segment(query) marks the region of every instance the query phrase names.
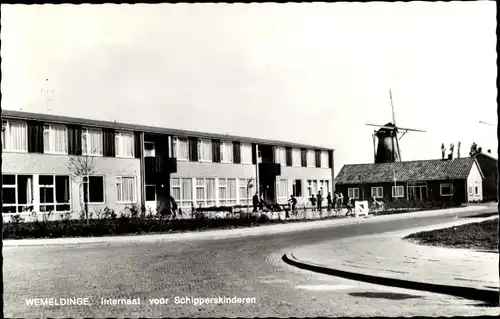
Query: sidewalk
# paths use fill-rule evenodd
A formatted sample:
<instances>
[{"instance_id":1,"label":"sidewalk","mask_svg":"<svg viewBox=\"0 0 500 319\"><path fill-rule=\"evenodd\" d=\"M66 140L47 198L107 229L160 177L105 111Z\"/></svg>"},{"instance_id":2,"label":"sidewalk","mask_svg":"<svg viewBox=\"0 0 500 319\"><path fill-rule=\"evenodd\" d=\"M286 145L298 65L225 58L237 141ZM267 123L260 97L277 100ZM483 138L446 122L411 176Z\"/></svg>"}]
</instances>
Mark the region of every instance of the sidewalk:
<instances>
[{"instance_id":1,"label":"sidewalk","mask_svg":"<svg viewBox=\"0 0 500 319\"><path fill-rule=\"evenodd\" d=\"M31 246L64 245L107 243L142 242L157 242L191 240L197 240L219 239L282 233L303 230L317 229L337 226L376 222L387 220L407 219L435 215L440 215L440 216L462 212L470 212L483 210L488 208L485 206L474 206L469 207L445 209L432 211L424 211L389 215L364 217L356 218L352 217L340 219L322 220L281 224L267 225L256 227L214 230L207 231L176 233L121 236L94 237L57 238L45 239L21 239L15 240L11 239L3 240L3 247Z\"/></svg>"},{"instance_id":2,"label":"sidewalk","mask_svg":"<svg viewBox=\"0 0 500 319\"><path fill-rule=\"evenodd\" d=\"M284 260L293 265L306 269L362 281L391 286L436 292L485 301L498 300L499 279L498 270L498 254L481 252L465 249L457 249L425 246L403 240L402 237L417 232L434 229L438 229L497 218L499 216L494 216L487 218L469 218L450 223L428 227L369 236L361 236L301 247L284 256Z\"/></svg>"}]
</instances>

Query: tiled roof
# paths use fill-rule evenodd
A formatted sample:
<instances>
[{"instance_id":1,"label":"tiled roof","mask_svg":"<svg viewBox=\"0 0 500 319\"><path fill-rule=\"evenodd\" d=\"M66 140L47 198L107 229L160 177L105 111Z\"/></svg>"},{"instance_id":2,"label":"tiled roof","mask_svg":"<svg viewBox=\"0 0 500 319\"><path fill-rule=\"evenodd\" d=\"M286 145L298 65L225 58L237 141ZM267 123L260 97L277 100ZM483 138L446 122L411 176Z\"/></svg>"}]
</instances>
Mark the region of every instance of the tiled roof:
<instances>
[{"instance_id":1,"label":"tiled roof","mask_svg":"<svg viewBox=\"0 0 500 319\"><path fill-rule=\"evenodd\" d=\"M408 161L389 163L344 165L335 179L335 184L364 184L375 183L394 182L394 175L396 180L401 182L418 181L443 180L450 179L466 179L470 172L472 166L475 161L474 158L467 157L465 158L458 158L450 160L430 160Z\"/></svg>"},{"instance_id":2,"label":"tiled roof","mask_svg":"<svg viewBox=\"0 0 500 319\"><path fill-rule=\"evenodd\" d=\"M2 117L8 119L33 120L43 121L62 124L72 124L105 128L128 130L158 134L164 134L178 136L188 137L208 138L233 141L289 147L315 149L331 151L334 149L323 147L290 142L247 137L235 136L223 134L207 133L192 131L166 128L131 124L96 120L79 118L47 114L8 110L2 110Z\"/></svg>"}]
</instances>

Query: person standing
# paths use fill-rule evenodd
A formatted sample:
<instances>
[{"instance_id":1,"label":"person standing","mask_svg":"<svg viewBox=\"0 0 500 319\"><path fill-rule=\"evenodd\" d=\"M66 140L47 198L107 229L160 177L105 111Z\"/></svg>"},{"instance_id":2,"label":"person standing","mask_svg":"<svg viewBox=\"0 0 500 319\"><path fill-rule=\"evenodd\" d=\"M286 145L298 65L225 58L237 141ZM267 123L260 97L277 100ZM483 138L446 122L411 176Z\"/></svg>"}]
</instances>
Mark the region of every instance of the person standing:
<instances>
[{"instance_id":1,"label":"person standing","mask_svg":"<svg viewBox=\"0 0 500 319\"><path fill-rule=\"evenodd\" d=\"M320 213L321 211L322 204L323 198L321 192L322 191L318 191L317 198L317 208Z\"/></svg>"},{"instance_id":2,"label":"person standing","mask_svg":"<svg viewBox=\"0 0 500 319\"><path fill-rule=\"evenodd\" d=\"M259 200L258 193L256 192L252 199L253 207L253 212L257 212L258 207L259 203Z\"/></svg>"},{"instance_id":3,"label":"person standing","mask_svg":"<svg viewBox=\"0 0 500 319\"><path fill-rule=\"evenodd\" d=\"M342 193L340 191L338 202L339 210L342 211L343 206L344 202L344 198Z\"/></svg>"},{"instance_id":4,"label":"person standing","mask_svg":"<svg viewBox=\"0 0 500 319\"><path fill-rule=\"evenodd\" d=\"M350 196L347 201L347 206L346 204L348 211L346 212L346 216L349 216L347 215L352 214L352 199Z\"/></svg>"},{"instance_id":5,"label":"person standing","mask_svg":"<svg viewBox=\"0 0 500 319\"><path fill-rule=\"evenodd\" d=\"M330 212L332 207L332 197L330 192L328 192L327 199L327 208L328 212Z\"/></svg>"},{"instance_id":6,"label":"person standing","mask_svg":"<svg viewBox=\"0 0 500 319\"><path fill-rule=\"evenodd\" d=\"M291 205L291 211L294 212L296 208L297 200L293 194L292 194L289 201Z\"/></svg>"},{"instance_id":7,"label":"person standing","mask_svg":"<svg viewBox=\"0 0 500 319\"><path fill-rule=\"evenodd\" d=\"M316 205L316 198L314 194L313 193L310 199L310 200L312 207L312 211L315 211Z\"/></svg>"},{"instance_id":8,"label":"person standing","mask_svg":"<svg viewBox=\"0 0 500 319\"><path fill-rule=\"evenodd\" d=\"M339 197L338 192L334 192L333 205L334 211L336 212L337 210Z\"/></svg>"}]
</instances>

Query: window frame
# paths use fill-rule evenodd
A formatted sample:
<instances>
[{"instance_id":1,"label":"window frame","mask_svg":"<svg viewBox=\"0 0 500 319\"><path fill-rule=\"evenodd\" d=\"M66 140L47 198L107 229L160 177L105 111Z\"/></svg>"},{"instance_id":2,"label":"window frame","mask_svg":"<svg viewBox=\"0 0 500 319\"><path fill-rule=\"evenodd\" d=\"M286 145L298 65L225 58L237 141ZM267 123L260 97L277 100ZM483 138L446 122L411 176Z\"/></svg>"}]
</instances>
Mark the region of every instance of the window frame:
<instances>
[{"instance_id":1,"label":"window frame","mask_svg":"<svg viewBox=\"0 0 500 319\"><path fill-rule=\"evenodd\" d=\"M355 199L359 199L359 196L360 192L359 187L354 187L352 188L348 188L348 198L351 197L349 198ZM354 193L358 193L357 194L355 197Z\"/></svg>"},{"instance_id":2,"label":"window frame","mask_svg":"<svg viewBox=\"0 0 500 319\"><path fill-rule=\"evenodd\" d=\"M116 200L117 204L132 204L137 203L137 178L136 176L126 175L120 175L116 176L115 184L117 193L116 194ZM119 199L118 194L118 180L120 180L120 184L122 197L123 197L123 178L127 179L128 178L132 178L134 187L133 194L133 200L131 201L124 201Z\"/></svg>"},{"instance_id":3,"label":"window frame","mask_svg":"<svg viewBox=\"0 0 500 319\"><path fill-rule=\"evenodd\" d=\"M311 168L315 168L316 166L316 160L315 151L310 149L307 149L306 157L307 159L306 161L307 167Z\"/></svg>"},{"instance_id":4,"label":"window frame","mask_svg":"<svg viewBox=\"0 0 500 319\"><path fill-rule=\"evenodd\" d=\"M383 198L383 187L381 186L374 186L376 187L371 187L371 195L372 199L374 197L378 199L379 198ZM375 196L374 194L374 190L381 190L381 195L379 196Z\"/></svg>"},{"instance_id":5,"label":"window frame","mask_svg":"<svg viewBox=\"0 0 500 319\"><path fill-rule=\"evenodd\" d=\"M144 157L156 157L156 147L155 142L151 141L144 141L143 149L144 155ZM149 153L148 152L146 149L146 145L153 145L152 151L153 155L145 155Z\"/></svg>"},{"instance_id":6,"label":"window frame","mask_svg":"<svg viewBox=\"0 0 500 319\"><path fill-rule=\"evenodd\" d=\"M445 197L449 197L454 195L454 192L453 183L441 183L440 186L440 196ZM443 193L443 188L446 188L444 187L449 187L451 191L450 193L446 194Z\"/></svg>"},{"instance_id":7,"label":"window frame","mask_svg":"<svg viewBox=\"0 0 500 319\"><path fill-rule=\"evenodd\" d=\"M28 153L28 124L26 121L8 120L2 120L2 134L4 137L4 141L2 144L2 151L14 153ZM11 143L12 136L10 132L11 123L19 123L23 125L23 130L24 128L26 139L25 137L25 142L23 146L23 149L13 149Z\"/></svg>"},{"instance_id":8,"label":"window frame","mask_svg":"<svg viewBox=\"0 0 500 319\"><path fill-rule=\"evenodd\" d=\"M2 183L2 193L4 188L9 188L14 189L14 193L15 203L8 203L2 202L2 214L15 214L32 211L34 208L35 189L35 185L34 181L35 175L31 174L24 174L6 173L2 173L2 175L7 175L14 176L14 184L8 184ZM21 204L19 202L19 188L18 190L19 185L18 178L20 176L26 176L31 177L31 203ZM3 212L3 208L7 208L5 207L10 207L14 208L14 212ZM3 200L3 194L2 197Z\"/></svg>"},{"instance_id":9,"label":"window frame","mask_svg":"<svg viewBox=\"0 0 500 319\"><path fill-rule=\"evenodd\" d=\"M198 155L198 162L212 162L212 155L213 157L212 150L212 139L200 138L198 140ZM208 159L204 159L203 157L204 151L206 151L206 147L208 151Z\"/></svg>"},{"instance_id":10,"label":"window frame","mask_svg":"<svg viewBox=\"0 0 500 319\"><path fill-rule=\"evenodd\" d=\"M234 142L230 141L220 140L220 145L221 163L230 163L230 164L234 162L234 148L233 143ZM228 150L230 150L230 157L228 154Z\"/></svg>"},{"instance_id":11,"label":"window frame","mask_svg":"<svg viewBox=\"0 0 500 319\"><path fill-rule=\"evenodd\" d=\"M133 131L125 131L121 130L123 131L116 131L115 134L115 157L120 158L135 158L135 136ZM132 155L124 155L120 154L121 147L120 146L122 142L123 144L122 138L123 140L124 135L130 135L132 139L132 146L131 151L132 149Z\"/></svg>"},{"instance_id":12,"label":"window frame","mask_svg":"<svg viewBox=\"0 0 500 319\"><path fill-rule=\"evenodd\" d=\"M405 196L404 191L405 187L402 185L395 185L397 186L392 186L391 191L393 199L394 198L404 198ZM397 196L398 191L396 190L401 189L402 189L402 194L401 196Z\"/></svg>"},{"instance_id":13,"label":"window frame","mask_svg":"<svg viewBox=\"0 0 500 319\"><path fill-rule=\"evenodd\" d=\"M53 188L53 202L42 202L40 197L39 200L40 212L42 206L54 206L54 212L66 212L71 211L72 206L71 203L72 198L71 197L71 190L72 180L70 175L58 174L38 174L38 187L37 191L39 192L42 185L45 189L46 188ZM68 177L68 201L63 203L57 203L57 177ZM40 176L51 176L53 184L51 185L43 185L40 182ZM66 210L57 210L57 205L68 205L70 209Z\"/></svg>"},{"instance_id":14,"label":"window frame","mask_svg":"<svg viewBox=\"0 0 500 319\"><path fill-rule=\"evenodd\" d=\"M178 161L189 161L189 139L186 137L180 137L176 136L172 138L172 141L174 145L173 149L175 150L175 157L177 160ZM181 140L186 143L186 150L185 157L179 157L179 145Z\"/></svg>"},{"instance_id":15,"label":"window frame","mask_svg":"<svg viewBox=\"0 0 500 319\"><path fill-rule=\"evenodd\" d=\"M326 151L322 150L320 155L321 163L320 168L329 168L329 160L328 151Z\"/></svg>"},{"instance_id":16,"label":"window frame","mask_svg":"<svg viewBox=\"0 0 500 319\"><path fill-rule=\"evenodd\" d=\"M238 186L240 186L236 184L236 178L219 178L217 181L218 200L220 206L233 206L238 204L238 199L237 201L238 193ZM233 198L230 197L229 182L229 180L234 180L235 182L235 197ZM221 195L220 188L225 188L226 192L227 198L222 198ZM220 184L221 181L225 181L225 184L223 185ZM223 204L221 202L227 202Z\"/></svg>"},{"instance_id":17,"label":"window frame","mask_svg":"<svg viewBox=\"0 0 500 319\"><path fill-rule=\"evenodd\" d=\"M303 189L303 183L302 179L294 179L292 182L292 193L294 196L295 197L299 198L303 198L304 194ZM301 182L300 183L300 187L297 187L297 181ZM293 165L293 162L292 163Z\"/></svg>"},{"instance_id":18,"label":"window frame","mask_svg":"<svg viewBox=\"0 0 500 319\"><path fill-rule=\"evenodd\" d=\"M193 182L192 178L178 177L171 177L170 180L170 193L173 198L173 189L175 188L179 188L179 194L180 198L176 199L174 198L179 208L185 209L190 207L195 204L194 200L195 194L193 194ZM183 184L183 180L190 180L191 182L191 199L187 200L184 200ZM176 180L180 181L178 185L174 185L172 181Z\"/></svg>"},{"instance_id":19,"label":"window frame","mask_svg":"<svg viewBox=\"0 0 500 319\"><path fill-rule=\"evenodd\" d=\"M99 128L91 127L83 127L81 133L81 140L82 152L82 156L89 156L102 157L103 155L104 148L103 141L103 130ZM90 131L99 132L101 144L100 153L96 154L90 153L88 152L92 145L91 144L89 148L88 137ZM85 144L84 141L84 135L85 137Z\"/></svg>"},{"instance_id":20,"label":"window frame","mask_svg":"<svg viewBox=\"0 0 500 319\"><path fill-rule=\"evenodd\" d=\"M98 175L84 175L82 176L83 180L82 186L83 185L87 185L87 192L89 199L90 200L86 203L93 205L106 204L106 186L105 175L101 175L97 174ZM91 202L90 195L90 177L100 177L102 178L103 188L103 201L101 202ZM87 182L83 181L85 180L85 178L87 178ZM84 196L84 194L82 191L82 196Z\"/></svg>"},{"instance_id":21,"label":"window frame","mask_svg":"<svg viewBox=\"0 0 500 319\"><path fill-rule=\"evenodd\" d=\"M248 165L253 165L252 156L252 144L250 143L240 143L240 144L241 164ZM245 158L245 154L249 155L248 156L248 158ZM249 151L245 152L245 150L247 147Z\"/></svg>"},{"instance_id":22,"label":"window frame","mask_svg":"<svg viewBox=\"0 0 500 319\"><path fill-rule=\"evenodd\" d=\"M43 128L43 150L44 154L66 155L68 154L68 150L69 144L67 136L68 136L68 129L67 125L61 124L48 123L44 123ZM49 143L56 139L54 138L53 137L54 131L54 127L64 127L65 139L65 143L64 147L65 151L61 152L59 152L55 151L55 141L53 145L52 143ZM48 147L45 138L46 132L48 136L47 140L49 142Z\"/></svg>"},{"instance_id":23,"label":"window frame","mask_svg":"<svg viewBox=\"0 0 500 319\"><path fill-rule=\"evenodd\" d=\"M292 148L292 167L302 167L302 163L301 150L300 148ZM297 158L297 162L296 160Z\"/></svg>"}]
</instances>

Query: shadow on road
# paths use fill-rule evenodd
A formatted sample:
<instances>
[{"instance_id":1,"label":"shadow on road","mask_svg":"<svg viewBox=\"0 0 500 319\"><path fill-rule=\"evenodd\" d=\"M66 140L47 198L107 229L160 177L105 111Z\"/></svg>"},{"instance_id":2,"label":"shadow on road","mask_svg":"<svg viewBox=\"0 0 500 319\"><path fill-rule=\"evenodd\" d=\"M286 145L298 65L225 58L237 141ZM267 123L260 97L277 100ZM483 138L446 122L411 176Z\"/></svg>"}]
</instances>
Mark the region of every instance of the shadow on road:
<instances>
[{"instance_id":1,"label":"shadow on road","mask_svg":"<svg viewBox=\"0 0 500 319\"><path fill-rule=\"evenodd\" d=\"M382 299L399 300L403 300L410 299L421 298L421 296L405 294L396 293L378 292L353 292L355 293L350 293L348 294L355 297L376 298Z\"/></svg>"}]
</instances>

